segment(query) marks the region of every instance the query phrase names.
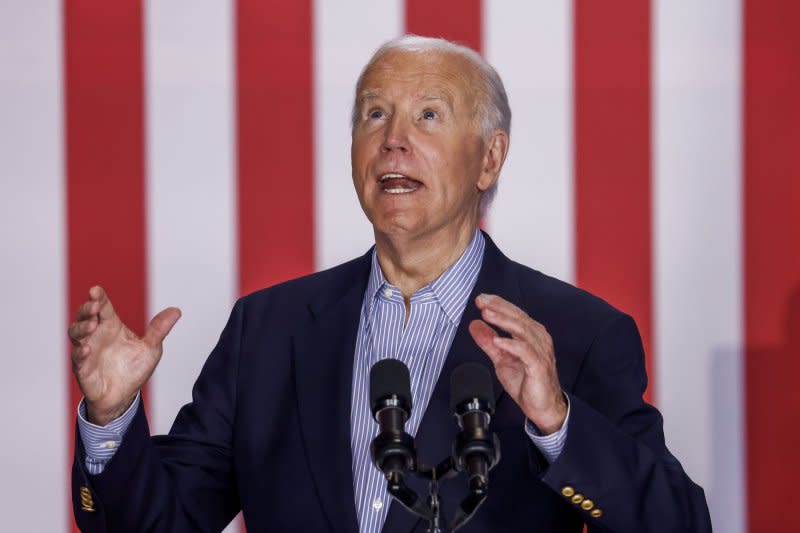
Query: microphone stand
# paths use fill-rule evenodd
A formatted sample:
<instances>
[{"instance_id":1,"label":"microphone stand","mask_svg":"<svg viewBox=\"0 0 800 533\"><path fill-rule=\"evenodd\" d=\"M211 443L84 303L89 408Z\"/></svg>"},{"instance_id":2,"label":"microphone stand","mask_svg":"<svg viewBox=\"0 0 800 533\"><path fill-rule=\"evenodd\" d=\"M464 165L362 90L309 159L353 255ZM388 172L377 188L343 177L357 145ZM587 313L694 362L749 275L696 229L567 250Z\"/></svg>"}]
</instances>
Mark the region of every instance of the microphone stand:
<instances>
[{"instance_id":1,"label":"microphone stand","mask_svg":"<svg viewBox=\"0 0 800 533\"><path fill-rule=\"evenodd\" d=\"M429 480L429 493L427 501L423 502L417 493L410 489L406 484L400 472L391 472L387 478L387 492L410 512L428 522L427 533L442 533L446 531L443 518L441 514L441 508L439 496L439 481L454 476L456 472L452 468L452 461L448 458L435 468L420 465L419 469L411 470L411 472L421 478Z\"/></svg>"},{"instance_id":2,"label":"microphone stand","mask_svg":"<svg viewBox=\"0 0 800 533\"><path fill-rule=\"evenodd\" d=\"M390 473L387 479L387 492L410 512L428 522L427 533L444 533L455 531L466 523L476 511L488 494L488 484L485 478L481 476L471 479L469 485L469 493L462 501L454 516L452 528L448 529L440 508L439 487L441 482L456 476L459 473L451 456L442 461L434 468L423 465L409 472L421 478L429 480L429 491L427 502L423 502L417 493L410 489L406 484L401 473L396 471Z\"/></svg>"},{"instance_id":3,"label":"microphone stand","mask_svg":"<svg viewBox=\"0 0 800 533\"><path fill-rule=\"evenodd\" d=\"M448 457L433 468L422 466L416 473L420 478L429 479L429 488L428 505L431 510L431 514L428 520L428 533L443 533L447 531L445 521L441 514L441 506L439 496L439 490L440 482L453 477L457 474L452 459Z\"/></svg>"}]
</instances>

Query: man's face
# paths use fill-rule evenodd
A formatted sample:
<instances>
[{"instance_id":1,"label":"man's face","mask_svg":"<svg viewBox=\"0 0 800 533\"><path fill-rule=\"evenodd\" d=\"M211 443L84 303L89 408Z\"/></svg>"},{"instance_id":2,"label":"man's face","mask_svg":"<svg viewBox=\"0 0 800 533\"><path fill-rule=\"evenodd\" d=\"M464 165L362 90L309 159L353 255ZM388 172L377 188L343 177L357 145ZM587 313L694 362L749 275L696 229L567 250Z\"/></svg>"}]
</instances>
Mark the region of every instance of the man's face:
<instances>
[{"instance_id":1,"label":"man's face","mask_svg":"<svg viewBox=\"0 0 800 533\"><path fill-rule=\"evenodd\" d=\"M362 207L377 232L386 235L420 236L440 232L445 236L475 228L480 191L489 187L497 177L495 172L487 172L487 146L479 132L478 99L474 67L460 55L443 52L411 52L393 51L385 54L369 68L357 93L357 118L353 132L351 152L353 181Z\"/></svg>"}]
</instances>

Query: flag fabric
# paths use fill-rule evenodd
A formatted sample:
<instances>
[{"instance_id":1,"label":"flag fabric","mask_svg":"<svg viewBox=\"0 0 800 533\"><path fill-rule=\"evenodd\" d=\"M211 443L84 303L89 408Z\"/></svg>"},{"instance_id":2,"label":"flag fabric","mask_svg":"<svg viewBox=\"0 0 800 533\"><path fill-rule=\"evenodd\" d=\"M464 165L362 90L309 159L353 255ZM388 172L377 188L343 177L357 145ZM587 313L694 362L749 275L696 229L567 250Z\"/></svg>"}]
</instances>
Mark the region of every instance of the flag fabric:
<instances>
[{"instance_id":1,"label":"flag fabric","mask_svg":"<svg viewBox=\"0 0 800 533\"><path fill-rule=\"evenodd\" d=\"M359 207L349 176L349 115L358 73L379 43L405 33L447 37L476 49L497 68L506 85L513 114L510 153L485 228L510 258L592 291L635 317L644 339L650 380L647 396L664 414L667 443L691 477L705 488L716 531L734 532L790 531L795 518L784 507L800 469L800 395L794 387L800 363L800 5L792 0L616 0L612 2L529 0L341 0L182 0L167 2L152 0L14 0L0 2L0 241L3 250L0 316L3 326L0 460L4 482L0 490L3 531L70 531L73 527L68 483L78 392L72 377L66 328L91 285L103 284L124 321L139 332L154 313L169 305L180 306L184 315L166 341L165 354L144 394L152 431L167 432L239 294L341 263L372 245L371 227Z\"/></svg>"}]
</instances>

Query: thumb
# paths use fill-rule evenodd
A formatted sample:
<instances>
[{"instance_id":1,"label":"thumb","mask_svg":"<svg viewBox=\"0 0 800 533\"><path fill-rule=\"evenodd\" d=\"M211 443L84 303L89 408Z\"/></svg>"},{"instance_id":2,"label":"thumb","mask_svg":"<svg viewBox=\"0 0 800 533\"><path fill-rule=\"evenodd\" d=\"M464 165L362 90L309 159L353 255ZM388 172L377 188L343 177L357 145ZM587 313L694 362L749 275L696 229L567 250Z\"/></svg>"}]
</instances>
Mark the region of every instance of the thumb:
<instances>
[{"instance_id":1,"label":"thumb","mask_svg":"<svg viewBox=\"0 0 800 533\"><path fill-rule=\"evenodd\" d=\"M175 307L169 307L156 314L147 326L143 339L146 343L152 346L160 345L181 316L181 310Z\"/></svg>"}]
</instances>

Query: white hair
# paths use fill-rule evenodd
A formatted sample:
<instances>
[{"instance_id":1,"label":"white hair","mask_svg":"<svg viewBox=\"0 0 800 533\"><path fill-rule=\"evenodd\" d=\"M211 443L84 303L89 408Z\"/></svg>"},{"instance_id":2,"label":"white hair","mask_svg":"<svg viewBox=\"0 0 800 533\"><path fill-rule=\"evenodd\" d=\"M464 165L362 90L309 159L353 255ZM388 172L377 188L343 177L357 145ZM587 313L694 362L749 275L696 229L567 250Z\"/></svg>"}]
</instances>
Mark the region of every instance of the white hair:
<instances>
[{"instance_id":1,"label":"white hair","mask_svg":"<svg viewBox=\"0 0 800 533\"><path fill-rule=\"evenodd\" d=\"M511 120L511 112L506 92L502 81L496 70L479 54L471 48L440 38L427 37L414 35L405 35L386 42L377 49L360 73L356 85L356 91L358 91L365 75L372 65L385 54L392 51L415 52L441 51L457 54L469 61L476 69L480 86L481 100L478 105L480 115L479 120L480 132L485 141L496 131L501 129L510 136ZM482 217L485 213L497 192L497 180L481 197L479 208ZM356 94L353 107L351 128L355 128L359 119L358 94Z\"/></svg>"}]
</instances>

